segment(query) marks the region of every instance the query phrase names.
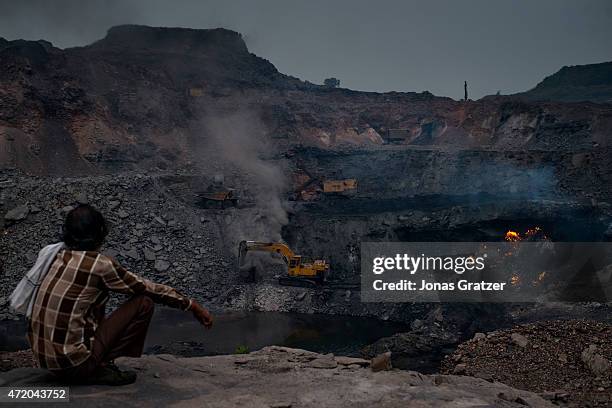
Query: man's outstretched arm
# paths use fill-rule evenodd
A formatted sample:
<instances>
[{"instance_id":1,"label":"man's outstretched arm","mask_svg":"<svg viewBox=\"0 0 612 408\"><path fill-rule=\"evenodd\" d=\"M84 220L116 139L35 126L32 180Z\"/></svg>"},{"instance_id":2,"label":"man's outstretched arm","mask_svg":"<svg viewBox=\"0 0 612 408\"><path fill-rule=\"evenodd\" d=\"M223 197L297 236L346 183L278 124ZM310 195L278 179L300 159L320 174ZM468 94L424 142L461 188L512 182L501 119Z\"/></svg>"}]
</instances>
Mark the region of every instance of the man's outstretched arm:
<instances>
[{"instance_id":1,"label":"man's outstretched arm","mask_svg":"<svg viewBox=\"0 0 612 408\"><path fill-rule=\"evenodd\" d=\"M113 259L108 267L103 268L102 276L102 280L105 286L108 290L126 294L142 294L151 297L154 302L166 305L175 308L187 311L192 311L196 319L207 328L211 328L213 320L208 310L192 299L182 294L170 286L155 283L130 272Z\"/></svg>"}]
</instances>

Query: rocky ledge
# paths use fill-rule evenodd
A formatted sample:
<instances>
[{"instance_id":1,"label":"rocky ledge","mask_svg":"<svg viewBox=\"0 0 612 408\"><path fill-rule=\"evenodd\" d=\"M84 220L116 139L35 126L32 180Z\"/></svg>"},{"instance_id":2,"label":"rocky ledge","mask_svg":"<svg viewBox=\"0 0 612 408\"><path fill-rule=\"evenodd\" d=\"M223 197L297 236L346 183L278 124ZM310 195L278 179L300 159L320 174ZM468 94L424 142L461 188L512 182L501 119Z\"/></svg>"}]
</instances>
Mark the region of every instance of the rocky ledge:
<instances>
[{"instance_id":1,"label":"rocky ledge","mask_svg":"<svg viewBox=\"0 0 612 408\"><path fill-rule=\"evenodd\" d=\"M424 375L411 371L389 370L383 362L372 360L372 368L369 360L320 354L303 350L272 346L249 354L191 358L179 358L169 355L146 356L139 359L120 359L117 364L139 371L139 377L135 384L122 387L80 386L70 388L74 407L158 406L189 407L193 406L222 407L246 406L251 407L354 407L489 407L553 407L550 403L534 393L518 390L497 382L489 382L478 378L450 375ZM21 368L0 374L0 385L26 385L49 381L49 375L40 370Z\"/></svg>"}]
</instances>

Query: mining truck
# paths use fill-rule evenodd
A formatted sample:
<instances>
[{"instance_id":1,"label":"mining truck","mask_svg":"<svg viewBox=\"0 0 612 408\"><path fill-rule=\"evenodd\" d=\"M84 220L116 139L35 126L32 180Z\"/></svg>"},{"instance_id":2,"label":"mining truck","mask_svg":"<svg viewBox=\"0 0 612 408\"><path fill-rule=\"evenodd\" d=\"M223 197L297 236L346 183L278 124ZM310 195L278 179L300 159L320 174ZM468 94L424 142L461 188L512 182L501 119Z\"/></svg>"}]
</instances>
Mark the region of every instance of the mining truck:
<instances>
[{"instance_id":1,"label":"mining truck","mask_svg":"<svg viewBox=\"0 0 612 408\"><path fill-rule=\"evenodd\" d=\"M279 278L279 283L283 285L294 286L314 286L323 284L329 271L329 264L324 260L310 260L300 255L296 255L286 244L278 242L269 242L241 241L239 245L239 268L242 264L247 252L254 251L259 251L280 254L287 266L287 276Z\"/></svg>"},{"instance_id":2,"label":"mining truck","mask_svg":"<svg viewBox=\"0 0 612 408\"><path fill-rule=\"evenodd\" d=\"M355 191L357 187L357 179L341 179L339 180L327 180L323 181L323 192L329 194L344 194L351 193Z\"/></svg>"},{"instance_id":3,"label":"mining truck","mask_svg":"<svg viewBox=\"0 0 612 408\"><path fill-rule=\"evenodd\" d=\"M236 207L238 203L238 199L235 195L234 190L230 189L225 190L215 191L206 191L198 193L197 196L199 198L201 205L205 208L219 208L224 209L227 207Z\"/></svg>"}]
</instances>

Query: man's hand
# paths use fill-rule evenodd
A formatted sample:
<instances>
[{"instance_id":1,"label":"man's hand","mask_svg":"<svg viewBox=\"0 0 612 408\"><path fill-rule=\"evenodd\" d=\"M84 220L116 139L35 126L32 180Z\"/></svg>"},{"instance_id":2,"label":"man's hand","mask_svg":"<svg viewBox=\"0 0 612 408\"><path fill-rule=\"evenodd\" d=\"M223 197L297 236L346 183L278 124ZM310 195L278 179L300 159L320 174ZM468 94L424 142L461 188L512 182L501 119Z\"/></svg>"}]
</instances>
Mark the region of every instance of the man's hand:
<instances>
[{"instance_id":1,"label":"man's hand","mask_svg":"<svg viewBox=\"0 0 612 408\"><path fill-rule=\"evenodd\" d=\"M212 326L213 322L213 318L209 311L194 300L192 300L191 310L195 318L204 326L209 330Z\"/></svg>"}]
</instances>

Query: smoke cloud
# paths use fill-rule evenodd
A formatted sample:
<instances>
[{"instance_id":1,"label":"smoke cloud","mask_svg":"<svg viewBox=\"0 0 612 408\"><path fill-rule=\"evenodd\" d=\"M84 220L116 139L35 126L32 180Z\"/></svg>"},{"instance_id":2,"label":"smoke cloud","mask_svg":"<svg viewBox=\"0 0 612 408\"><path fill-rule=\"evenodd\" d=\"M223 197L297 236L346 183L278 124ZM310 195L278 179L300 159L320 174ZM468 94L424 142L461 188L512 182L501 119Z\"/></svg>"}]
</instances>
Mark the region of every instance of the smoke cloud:
<instances>
[{"instance_id":1,"label":"smoke cloud","mask_svg":"<svg viewBox=\"0 0 612 408\"><path fill-rule=\"evenodd\" d=\"M240 189L241 210L230 213L226 218L227 232L234 243L244 240L281 241L281 229L288 221L287 213L283 205L283 198L288 184L283 166L272 158L275 151L265 126L255 112L240 109L236 112L207 114L202 121L206 142L206 151L202 155L206 158L201 162L202 172L210 172L212 163L218 165L211 171L221 171L225 182L236 185Z\"/></svg>"}]
</instances>

